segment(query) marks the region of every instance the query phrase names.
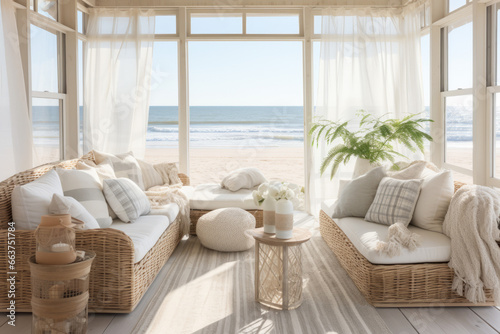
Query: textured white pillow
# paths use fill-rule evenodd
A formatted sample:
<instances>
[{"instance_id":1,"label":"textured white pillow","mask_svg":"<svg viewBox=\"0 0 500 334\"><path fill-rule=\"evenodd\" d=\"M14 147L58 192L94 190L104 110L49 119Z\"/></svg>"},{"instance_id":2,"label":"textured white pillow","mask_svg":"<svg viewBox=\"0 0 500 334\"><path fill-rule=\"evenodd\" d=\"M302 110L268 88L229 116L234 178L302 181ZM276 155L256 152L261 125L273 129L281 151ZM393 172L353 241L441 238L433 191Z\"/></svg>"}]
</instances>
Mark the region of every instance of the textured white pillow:
<instances>
[{"instance_id":1,"label":"textured white pillow","mask_svg":"<svg viewBox=\"0 0 500 334\"><path fill-rule=\"evenodd\" d=\"M367 173L349 182L344 188L336 203L332 217L334 218L353 217L365 217L366 214L375 197L380 182L386 175L385 167L381 166L373 169Z\"/></svg>"},{"instance_id":2,"label":"textured white pillow","mask_svg":"<svg viewBox=\"0 0 500 334\"><path fill-rule=\"evenodd\" d=\"M54 194L51 202L49 206L49 214L70 214L74 218L78 219L84 222L84 229L95 229L100 227L98 223L94 217L86 210L84 206L75 199L71 197Z\"/></svg>"},{"instance_id":3,"label":"textured white pillow","mask_svg":"<svg viewBox=\"0 0 500 334\"><path fill-rule=\"evenodd\" d=\"M102 192L102 186L98 175L95 170L67 170L58 168L57 171L61 180L62 187L64 192L64 196L69 196L74 198L83 205L86 209L97 221L101 228L105 228L110 226L112 222L106 201Z\"/></svg>"},{"instance_id":4,"label":"textured white pillow","mask_svg":"<svg viewBox=\"0 0 500 334\"><path fill-rule=\"evenodd\" d=\"M164 184L163 179L162 177L154 167L153 165L145 161L138 159L137 160L141 169L143 182L144 184L144 189L147 190L152 187L155 186L162 185Z\"/></svg>"},{"instance_id":5,"label":"textured white pillow","mask_svg":"<svg viewBox=\"0 0 500 334\"><path fill-rule=\"evenodd\" d=\"M263 174L256 168L251 167L249 168L243 168L235 170L231 172L222 180L221 184L222 188L225 188L231 191L237 191L241 189L250 189L263 183L267 181Z\"/></svg>"},{"instance_id":6,"label":"textured white pillow","mask_svg":"<svg viewBox=\"0 0 500 334\"><path fill-rule=\"evenodd\" d=\"M56 194L63 196L63 191L58 174L54 170L50 170L45 174L33 181L24 185L14 187L12 194L11 201L13 220L16 224L17 230L32 230L36 229L40 222L41 216L49 214L49 206L53 195Z\"/></svg>"},{"instance_id":7,"label":"textured white pillow","mask_svg":"<svg viewBox=\"0 0 500 334\"><path fill-rule=\"evenodd\" d=\"M125 153L116 155L97 151L93 150L94 154L95 160L98 164L109 162L112 166L115 173L116 177L121 178L128 178L133 181L138 185L141 190L145 190L142 176L142 172L138 162L136 158L134 157L132 152Z\"/></svg>"},{"instance_id":8,"label":"textured white pillow","mask_svg":"<svg viewBox=\"0 0 500 334\"><path fill-rule=\"evenodd\" d=\"M76 167L77 170L92 170L94 169L97 173L102 184L103 180L105 179L112 178L116 178L112 165L106 161L104 163L98 164L98 165L91 161L85 160L86 161L81 160L77 162Z\"/></svg>"},{"instance_id":9,"label":"textured white pillow","mask_svg":"<svg viewBox=\"0 0 500 334\"><path fill-rule=\"evenodd\" d=\"M110 179L104 180L104 193L109 204L120 220L127 223L129 222L133 222L142 215L146 215L150 212L151 208L149 200L143 191L133 182L129 179L125 178L120 178L116 179Z\"/></svg>"},{"instance_id":10,"label":"textured white pillow","mask_svg":"<svg viewBox=\"0 0 500 334\"><path fill-rule=\"evenodd\" d=\"M395 172L388 172L388 176L395 179L404 180L415 179L420 178L422 173L426 167L427 162L423 161L421 161L413 164L399 171Z\"/></svg>"},{"instance_id":11,"label":"textured white pillow","mask_svg":"<svg viewBox=\"0 0 500 334\"><path fill-rule=\"evenodd\" d=\"M442 171L442 172L431 175L424 179L419 197L416 206L411 224L424 229L442 233L442 225L452 197L454 193L454 186L453 177L451 171Z\"/></svg>"}]
</instances>

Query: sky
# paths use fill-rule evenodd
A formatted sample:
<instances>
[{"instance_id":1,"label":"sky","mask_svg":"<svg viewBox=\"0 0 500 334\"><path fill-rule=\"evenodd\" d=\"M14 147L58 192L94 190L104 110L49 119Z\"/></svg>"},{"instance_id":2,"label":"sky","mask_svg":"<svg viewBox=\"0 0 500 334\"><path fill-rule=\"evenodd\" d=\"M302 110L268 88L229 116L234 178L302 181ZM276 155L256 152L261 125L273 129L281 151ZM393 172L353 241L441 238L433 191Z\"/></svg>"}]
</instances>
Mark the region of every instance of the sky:
<instances>
[{"instance_id":1,"label":"sky","mask_svg":"<svg viewBox=\"0 0 500 334\"><path fill-rule=\"evenodd\" d=\"M302 42L298 41L188 41L189 102L191 106L231 106L236 105L257 106L261 105L274 106L303 106L303 65ZM177 41L157 41L154 45L151 106L177 105L178 98ZM32 57L32 80L33 90L48 91L57 91L57 36L32 25L32 50L36 56ZM472 85L472 23L452 28L449 34L449 73L450 89L467 88ZM273 17L247 17L247 33L283 32L298 33L298 21L295 16ZM231 16L216 19L203 16L192 18L192 31L197 33L206 32L241 33L241 17ZM422 63L424 86L425 104L429 105L429 35L422 37ZM156 34L175 32L175 17L171 15L156 17ZM319 71L320 42L315 41L313 45L314 77L314 101L316 101L317 79ZM321 32L321 18L315 17L315 32ZM466 0L451 0L450 8L457 6ZM42 100L33 100L34 105L47 104ZM280 25L273 24L273 20L280 20ZM79 73L80 79L83 75L80 65ZM82 100L82 89L78 100Z\"/></svg>"}]
</instances>

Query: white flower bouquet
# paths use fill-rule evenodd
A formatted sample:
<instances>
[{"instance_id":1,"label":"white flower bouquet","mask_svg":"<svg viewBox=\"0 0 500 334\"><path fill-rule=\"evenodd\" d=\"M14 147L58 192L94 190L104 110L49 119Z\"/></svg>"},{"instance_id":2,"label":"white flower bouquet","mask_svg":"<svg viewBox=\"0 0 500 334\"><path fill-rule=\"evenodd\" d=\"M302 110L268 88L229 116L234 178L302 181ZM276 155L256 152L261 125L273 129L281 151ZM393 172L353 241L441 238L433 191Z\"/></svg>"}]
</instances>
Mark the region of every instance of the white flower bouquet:
<instances>
[{"instance_id":1,"label":"white flower bouquet","mask_svg":"<svg viewBox=\"0 0 500 334\"><path fill-rule=\"evenodd\" d=\"M256 205L261 206L265 199L269 197L273 198L277 201L284 199L288 200L292 202L295 209L299 209L302 205L304 197L304 188L292 183L276 181L269 182L263 183L257 188L259 189L253 191L253 198Z\"/></svg>"}]
</instances>

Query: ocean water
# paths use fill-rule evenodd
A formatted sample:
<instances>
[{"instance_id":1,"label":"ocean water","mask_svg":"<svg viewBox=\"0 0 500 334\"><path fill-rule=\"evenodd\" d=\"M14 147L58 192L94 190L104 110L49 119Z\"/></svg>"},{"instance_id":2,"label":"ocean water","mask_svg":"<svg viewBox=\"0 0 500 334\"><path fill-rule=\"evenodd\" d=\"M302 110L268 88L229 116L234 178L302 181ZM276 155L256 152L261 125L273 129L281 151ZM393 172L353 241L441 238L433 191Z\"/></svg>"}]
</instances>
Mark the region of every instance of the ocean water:
<instances>
[{"instance_id":1,"label":"ocean water","mask_svg":"<svg viewBox=\"0 0 500 334\"><path fill-rule=\"evenodd\" d=\"M234 148L251 147L302 147L304 138L303 119L303 108L299 106L277 106L191 106L190 111L190 144L192 148L215 147L230 147ZM151 106L149 113L149 121L146 139L148 148L178 148L178 114L177 107L169 106ZM59 143L59 118L58 107L46 106L33 106L33 129L35 145L58 147ZM464 110L450 108L447 113L447 140L451 146L467 146L472 145L472 114ZM500 132L496 137L500 140Z\"/></svg>"}]
</instances>

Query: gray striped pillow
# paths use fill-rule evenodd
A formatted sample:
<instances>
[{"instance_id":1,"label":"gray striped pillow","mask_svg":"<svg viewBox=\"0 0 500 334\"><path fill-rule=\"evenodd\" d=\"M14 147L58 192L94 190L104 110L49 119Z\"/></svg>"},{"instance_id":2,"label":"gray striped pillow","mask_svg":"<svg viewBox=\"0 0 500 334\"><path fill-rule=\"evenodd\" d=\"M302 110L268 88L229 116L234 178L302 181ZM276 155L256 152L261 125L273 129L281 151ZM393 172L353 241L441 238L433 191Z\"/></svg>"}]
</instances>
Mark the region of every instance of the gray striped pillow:
<instances>
[{"instance_id":1,"label":"gray striped pillow","mask_svg":"<svg viewBox=\"0 0 500 334\"><path fill-rule=\"evenodd\" d=\"M421 185L423 180L419 179L403 180L394 179L389 177L383 178L378 187L375 198L366 215L365 220L387 225L391 225L399 222L405 224L406 226L410 223L420 192Z\"/></svg>"},{"instance_id":2,"label":"gray striped pillow","mask_svg":"<svg viewBox=\"0 0 500 334\"><path fill-rule=\"evenodd\" d=\"M124 222L133 222L142 215L146 215L150 212L151 206L149 200L143 191L131 180L127 178L120 178L116 179L105 179L103 182L103 188L106 199L111 207L118 217L118 218Z\"/></svg>"}]
</instances>

